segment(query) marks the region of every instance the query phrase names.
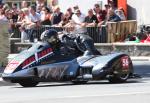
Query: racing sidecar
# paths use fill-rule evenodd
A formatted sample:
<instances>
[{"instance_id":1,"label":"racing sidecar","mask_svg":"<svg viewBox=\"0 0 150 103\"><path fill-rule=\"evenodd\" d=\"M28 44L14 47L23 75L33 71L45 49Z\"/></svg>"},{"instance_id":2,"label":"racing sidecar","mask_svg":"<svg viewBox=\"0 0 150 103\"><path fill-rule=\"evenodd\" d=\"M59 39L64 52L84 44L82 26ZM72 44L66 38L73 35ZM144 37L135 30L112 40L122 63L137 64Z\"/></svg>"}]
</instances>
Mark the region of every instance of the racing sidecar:
<instances>
[{"instance_id":1,"label":"racing sidecar","mask_svg":"<svg viewBox=\"0 0 150 103\"><path fill-rule=\"evenodd\" d=\"M3 74L2 75L3 80L14 83L18 83L23 86L26 87L31 87L35 86L40 82L57 82L70 81L76 84L81 83L85 83L89 81L90 80L98 80L107 79L110 81L108 82L117 83L125 82L129 77L129 76L133 74L133 67L132 62L130 58L127 54L121 53L114 53L106 55L64 55L61 53L53 51L53 50L50 44L41 42L37 42L39 43L35 43L32 47L27 50L23 51L16 56L13 60L9 62L5 69Z\"/></svg>"}]
</instances>

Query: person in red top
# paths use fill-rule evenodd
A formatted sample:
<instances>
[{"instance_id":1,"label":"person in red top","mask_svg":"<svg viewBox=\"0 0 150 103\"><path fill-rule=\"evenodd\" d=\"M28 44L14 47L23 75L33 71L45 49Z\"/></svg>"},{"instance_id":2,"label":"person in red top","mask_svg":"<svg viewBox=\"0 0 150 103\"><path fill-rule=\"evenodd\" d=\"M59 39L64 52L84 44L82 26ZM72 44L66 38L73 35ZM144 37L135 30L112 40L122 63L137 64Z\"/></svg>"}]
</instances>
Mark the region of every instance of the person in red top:
<instances>
[{"instance_id":1,"label":"person in red top","mask_svg":"<svg viewBox=\"0 0 150 103\"><path fill-rule=\"evenodd\" d=\"M96 14L99 24L104 23L102 22L106 19L107 11L101 9L99 5L100 4L95 4L94 6L94 10Z\"/></svg>"}]
</instances>

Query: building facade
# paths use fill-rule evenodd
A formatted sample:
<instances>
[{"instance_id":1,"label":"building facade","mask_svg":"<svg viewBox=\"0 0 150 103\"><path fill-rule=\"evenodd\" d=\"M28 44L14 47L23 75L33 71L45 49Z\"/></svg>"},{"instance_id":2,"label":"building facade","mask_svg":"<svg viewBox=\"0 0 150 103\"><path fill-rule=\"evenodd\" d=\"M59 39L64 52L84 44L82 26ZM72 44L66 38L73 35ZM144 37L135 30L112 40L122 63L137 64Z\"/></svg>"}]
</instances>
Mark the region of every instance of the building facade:
<instances>
[{"instance_id":1,"label":"building facade","mask_svg":"<svg viewBox=\"0 0 150 103\"><path fill-rule=\"evenodd\" d=\"M142 24L150 25L150 18L149 20L150 15L149 10L150 12L150 0L127 0L128 8L128 18L130 19L134 19L138 21L138 25L144 25Z\"/></svg>"}]
</instances>

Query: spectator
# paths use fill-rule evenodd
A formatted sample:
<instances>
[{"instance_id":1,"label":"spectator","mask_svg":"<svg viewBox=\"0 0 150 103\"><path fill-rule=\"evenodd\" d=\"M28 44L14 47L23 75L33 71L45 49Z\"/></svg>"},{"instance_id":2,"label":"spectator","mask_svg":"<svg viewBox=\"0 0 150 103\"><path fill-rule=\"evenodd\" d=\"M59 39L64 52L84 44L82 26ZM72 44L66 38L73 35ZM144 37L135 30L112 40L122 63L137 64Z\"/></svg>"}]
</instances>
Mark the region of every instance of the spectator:
<instances>
[{"instance_id":1,"label":"spectator","mask_svg":"<svg viewBox=\"0 0 150 103\"><path fill-rule=\"evenodd\" d=\"M115 14L114 10L110 9L108 11L108 16L107 21L114 22L122 21L121 20L119 16Z\"/></svg>"},{"instance_id":2,"label":"spectator","mask_svg":"<svg viewBox=\"0 0 150 103\"><path fill-rule=\"evenodd\" d=\"M106 4L105 6L105 10L107 13L110 8L110 5Z\"/></svg>"},{"instance_id":3,"label":"spectator","mask_svg":"<svg viewBox=\"0 0 150 103\"><path fill-rule=\"evenodd\" d=\"M36 32L36 28L40 27L41 26L41 22L40 18L41 20L40 14L36 12L36 7L35 6L31 6L30 9L30 22L29 29L30 27L30 32L28 32L29 36L30 42L34 42L35 39L37 39L36 35L37 36L35 32Z\"/></svg>"},{"instance_id":4,"label":"spectator","mask_svg":"<svg viewBox=\"0 0 150 103\"><path fill-rule=\"evenodd\" d=\"M122 8L118 8L120 9L116 10L116 14L119 16L122 21L125 21L126 19L125 15Z\"/></svg>"},{"instance_id":5,"label":"spectator","mask_svg":"<svg viewBox=\"0 0 150 103\"><path fill-rule=\"evenodd\" d=\"M8 4L4 4L2 9L5 10L11 9L10 8Z\"/></svg>"},{"instance_id":6,"label":"spectator","mask_svg":"<svg viewBox=\"0 0 150 103\"><path fill-rule=\"evenodd\" d=\"M62 21L64 16L62 12L60 10L59 6L55 6L54 12L52 16L52 24L54 25L58 24Z\"/></svg>"},{"instance_id":7,"label":"spectator","mask_svg":"<svg viewBox=\"0 0 150 103\"><path fill-rule=\"evenodd\" d=\"M18 4L14 3L12 5L12 10L17 13L18 13L19 9L18 11L17 5Z\"/></svg>"},{"instance_id":8,"label":"spectator","mask_svg":"<svg viewBox=\"0 0 150 103\"><path fill-rule=\"evenodd\" d=\"M24 41L29 39L29 35L27 35L26 29L30 29L29 28L28 24L29 26L31 22L30 20L30 16L29 9L27 8L23 8L22 11L23 11L24 19L22 21L21 23L20 21L21 27L19 28L21 32L21 42L26 42ZM19 23L18 22L18 24L19 24Z\"/></svg>"},{"instance_id":9,"label":"spectator","mask_svg":"<svg viewBox=\"0 0 150 103\"><path fill-rule=\"evenodd\" d=\"M79 9L79 6L77 5L76 4L73 8L74 12Z\"/></svg>"},{"instance_id":10,"label":"spectator","mask_svg":"<svg viewBox=\"0 0 150 103\"><path fill-rule=\"evenodd\" d=\"M84 28L83 29L85 19L85 15L81 13L82 12L78 9L73 13L75 13L72 17L72 22L74 23L75 27L75 31L73 32L78 33L85 33L86 32Z\"/></svg>"},{"instance_id":11,"label":"spectator","mask_svg":"<svg viewBox=\"0 0 150 103\"><path fill-rule=\"evenodd\" d=\"M69 19L71 19L73 14L74 14L71 8L68 8L67 11L69 14Z\"/></svg>"},{"instance_id":12,"label":"spectator","mask_svg":"<svg viewBox=\"0 0 150 103\"><path fill-rule=\"evenodd\" d=\"M75 12L75 13L72 17L73 22L78 25L80 25L84 22L85 18L85 15L81 13L81 12L78 8Z\"/></svg>"},{"instance_id":13,"label":"spectator","mask_svg":"<svg viewBox=\"0 0 150 103\"><path fill-rule=\"evenodd\" d=\"M9 20L7 18L5 15L5 11L1 9L0 10L0 22L4 22Z\"/></svg>"},{"instance_id":14,"label":"spectator","mask_svg":"<svg viewBox=\"0 0 150 103\"><path fill-rule=\"evenodd\" d=\"M23 22L25 19L25 15L23 11L24 10L20 10L18 15L18 19L16 25L18 27L20 27L23 23Z\"/></svg>"},{"instance_id":15,"label":"spectator","mask_svg":"<svg viewBox=\"0 0 150 103\"><path fill-rule=\"evenodd\" d=\"M94 6L94 10L96 14L96 16L98 20L99 24L98 22L98 26L101 26L104 22L105 18L106 20L107 11L103 10L102 11L99 5L100 4L95 4Z\"/></svg>"},{"instance_id":16,"label":"spectator","mask_svg":"<svg viewBox=\"0 0 150 103\"><path fill-rule=\"evenodd\" d=\"M68 24L69 22L70 24L71 17L70 19L71 14L67 11L66 12L64 15L63 19L59 24L59 26L64 26Z\"/></svg>"},{"instance_id":17,"label":"spectator","mask_svg":"<svg viewBox=\"0 0 150 103\"><path fill-rule=\"evenodd\" d=\"M12 10L8 9L6 10L5 11L5 16L6 16L8 20L12 20L13 22L12 16L13 18Z\"/></svg>"},{"instance_id":18,"label":"spectator","mask_svg":"<svg viewBox=\"0 0 150 103\"><path fill-rule=\"evenodd\" d=\"M100 4L95 4L94 6L94 10L96 14L97 18L99 22L100 23L105 20L107 13L105 10L101 10L100 6L98 5Z\"/></svg>"},{"instance_id":19,"label":"spectator","mask_svg":"<svg viewBox=\"0 0 150 103\"><path fill-rule=\"evenodd\" d=\"M30 15L29 10L28 8L23 8L22 10L24 14L24 17L23 24L21 25L25 26L29 25L31 23L30 19Z\"/></svg>"},{"instance_id":20,"label":"spectator","mask_svg":"<svg viewBox=\"0 0 150 103\"><path fill-rule=\"evenodd\" d=\"M49 8L48 7L44 7L42 8L41 17L41 24L44 25L51 25L51 15L52 15Z\"/></svg>"},{"instance_id":21,"label":"spectator","mask_svg":"<svg viewBox=\"0 0 150 103\"><path fill-rule=\"evenodd\" d=\"M9 27L9 33L14 33L12 32L19 28L22 24L23 22L22 21L24 20L24 16L23 11L20 10L19 13L18 20L15 21L12 19L9 20L10 29ZM13 17L13 16L12 15L12 17Z\"/></svg>"},{"instance_id":22,"label":"spectator","mask_svg":"<svg viewBox=\"0 0 150 103\"><path fill-rule=\"evenodd\" d=\"M115 13L117 9L117 8L114 2L113 1L109 1L108 4L110 5L110 9L114 10Z\"/></svg>"},{"instance_id":23,"label":"spectator","mask_svg":"<svg viewBox=\"0 0 150 103\"><path fill-rule=\"evenodd\" d=\"M25 27L21 27L20 29L21 33L21 42L23 43L27 41L28 41L28 35L25 31Z\"/></svg>"},{"instance_id":24,"label":"spectator","mask_svg":"<svg viewBox=\"0 0 150 103\"><path fill-rule=\"evenodd\" d=\"M23 10L25 15L25 19L20 29L21 33L23 37L23 38L27 36L23 36L25 35L29 34L28 35L30 43L31 42L33 42L36 37L35 32L35 28L40 26L40 13L39 15L36 11L36 7L35 6L31 6L29 10L27 9L29 8L24 8ZM31 29L29 30L27 31L29 32L25 32L26 29Z\"/></svg>"},{"instance_id":25,"label":"spectator","mask_svg":"<svg viewBox=\"0 0 150 103\"><path fill-rule=\"evenodd\" d=\"M7 17L9 25L8 26L9 33L12 33L13 32L15 28L15 24L17 20L13 18L13 11L8 9L6 10L5 11L5 16Z\"/></svg>"},{"instance_id":26,"label":"spectator","mask_svg":"<svg viewBox=\"0 0 150 103\"><path fill-rule=\"evenodd\" d=\"M24 8L28 8L28 4L27 1L22 1L21 6L22 10Z\"/></svg>"},{"instance_id":27,"label":"spectator","mask_svg":"<svg viewBox=\"0 0 150 103\"><path fill-rule=\"evenodd\" d=\"M36 0L36 11L37 13L41 13L43 7L45 7L46 3L45 5L46 1L47 0Z\"/></svg>"},{"instance_id":28,"label":"spectator","mask_svg":"<svg viewBox=\"0 0 150 103\"><path fill-rule=\"evenodd\" d=\"M91 9L89 9L88 12L88 16L85 17L85 22L84 20L85 26L96 26L98 24L98 20L96 16L93 14L93 10Z\"/></svg>"},{"instance_id":29,"label":"spectator","mask_svg":"<svg viewBox=\"0 0 150 103\"><path fill-rule=\"evenodd\" d=\"M36 7L35 6L31 6L30 9L30 17L31 25L30 23L31 29L33 25L33 29L35 27L39 27L40 25L40 17L41 19L40 14L39 15L36 11Z\"/></svg>"},{"instance_id":30,"label":"spectator","mask_svg":"<svg viewBox=\"0 0 150 103\"><path fill-rule=\"evenodd\" d=\"M58 4L58 0L51 0L50 4L48 5L51 10L54 11L55 8Z\"/></svg>"},{"instance_id":31,"label":"spectator","mask_svg":"<svg viewBox=\"0 0 150 103\"><path fill-rule=\"evenodd\" d=\"M3 4L1 0L0 1L0 9L4 8L3 7Z\"/></svg>"}]
</instances>

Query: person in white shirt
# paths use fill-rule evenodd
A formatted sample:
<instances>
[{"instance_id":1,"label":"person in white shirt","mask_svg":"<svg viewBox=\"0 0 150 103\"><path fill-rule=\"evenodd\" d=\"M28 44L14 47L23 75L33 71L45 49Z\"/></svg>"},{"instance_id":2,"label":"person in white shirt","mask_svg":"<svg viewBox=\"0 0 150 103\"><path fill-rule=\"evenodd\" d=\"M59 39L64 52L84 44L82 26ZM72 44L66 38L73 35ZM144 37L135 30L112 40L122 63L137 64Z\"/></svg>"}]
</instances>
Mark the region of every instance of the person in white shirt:
<instances>
[{"instance_id":1,"label":"person in white shirt","mask_svg":"<svg viewBox=\"0 0 150 103\"><path fill-rule=\"evenodd\" d=\"M40 18L41 20L40 14L36 12L36 7L35 6L31 6L29 12L30 10L30 21L32 22L31 25L32 26L33 24L34 28L36 26L40 26Z\"/></svg>"},{"instance_id":2,"label":"person in white shirt","mask_svg":"<svg viewBox=\"0 0 150 103\"><path fill-rule=\"evenodd\" d=\"M27 32L26 33L26 29L28 29L28 25L30 25L31 21L30 22L30 18L29 14L30 16L29 9L27 8L22 8L24 9L20 9L22 10L24 15L24 19L21 21L16 22L22 26L19 28L21 32L21 42L25 42L28 41L29 37L28 39L29 36Z\"/></svg>"},{"instance_id":3,"label":"person in white shirt","mask_svg":"<svg viewBox=\"0 0 150 103\"><path fill-rule=\"evenodd\" d=\"M38 38L36 34L38 34L36 32L36 28L39 28L41 25L41 19L40 14L36 12L36 7L34 6L30 6L30 10L29 8L30 13L29 17L30 23L29 28L30 26L30 32L28 32L29 36L29 38L30 42L34 42L35 39L37 42L37 38Z\"/></svg>"},{"instance_id":4,"label":"person in white shirt","mask_svg":"<svg viewBox=\"0 0 150 103\"><path fill-rule=\"evenodd\" d=\"M40 13L39 15L36 11L36 7L34 6L30 6L29 10L28 8L24 8L23 10L25 15L25 18L22 25L20 29L22 37L24 38L26 36L23 36L27 34L30 42L34 42L34 39L38 37L34 34L37 34L35 33L35 29L36 27L40 27ZM28 31L25 33L25 32L27 29Z\"/></svg>"},{"instance_id":5,"label":"person in white shirt","mask_svg":"<svg viewBox=\"0 0 150 103\"><path fill-rule=\"evenodd\" d=\"M72 20L73 24L75 24L75 28L74 32L77 33L85 33L86 31L86 30L83 26L83 24L85 20L85 15L81 13L81 12L78 8L76 11L75 9L74 15L73 13Z\"/></svg>"},{"instance_id":6,"label":"person in white shirt","mask_svg":"<svg viewBox=\"0 0 150 103\"><path fill-rule=\"evenodd\" d=\"M4 22L8 21L8 20L4 13L1 13L4 11L0 11L0 22Z\"/></svg>"}]
</instances>

